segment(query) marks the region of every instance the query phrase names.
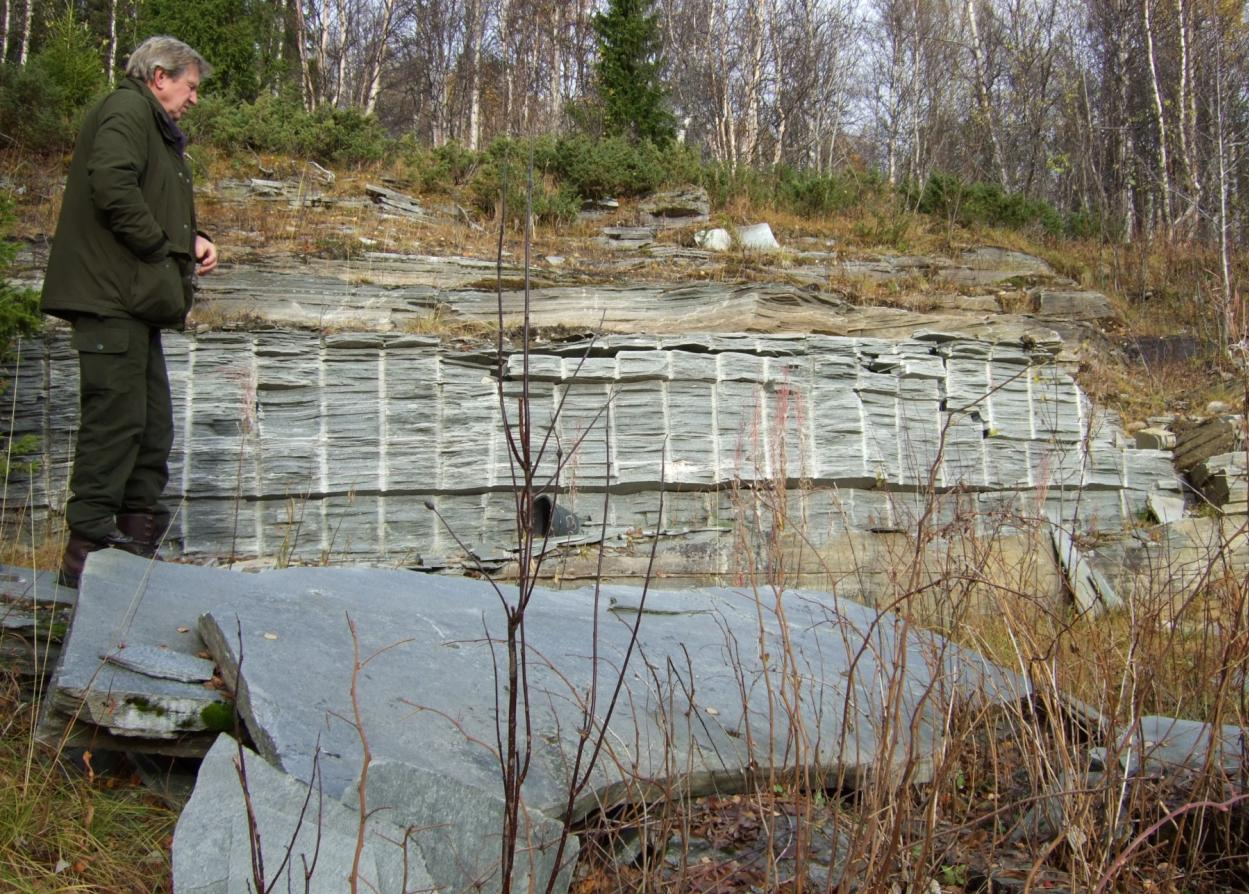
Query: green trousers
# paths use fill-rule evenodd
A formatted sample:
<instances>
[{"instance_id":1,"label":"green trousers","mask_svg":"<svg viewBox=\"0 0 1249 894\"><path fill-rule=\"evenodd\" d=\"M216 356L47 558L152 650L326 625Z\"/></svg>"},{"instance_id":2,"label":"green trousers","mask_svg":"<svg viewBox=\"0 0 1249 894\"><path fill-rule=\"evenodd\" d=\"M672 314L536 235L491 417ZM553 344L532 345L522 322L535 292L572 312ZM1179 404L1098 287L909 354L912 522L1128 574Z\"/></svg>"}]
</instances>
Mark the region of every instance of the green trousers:
<instances>
[{"instance_id":1,"label":"green trousers","mask_svg":"<svg viewBox=\"0 0 1249 894\"><path fill-rule=\"evenodd\" d=\"M134 320L81 316L75 321L71 344L78 351L80 368L80 423L65 516L71 532L99 541L116 527L116 515L122 512L167 513L159 501L169 478L168 460L174 437L171 396L159 329Z\"/></svg>"}]
</instances>

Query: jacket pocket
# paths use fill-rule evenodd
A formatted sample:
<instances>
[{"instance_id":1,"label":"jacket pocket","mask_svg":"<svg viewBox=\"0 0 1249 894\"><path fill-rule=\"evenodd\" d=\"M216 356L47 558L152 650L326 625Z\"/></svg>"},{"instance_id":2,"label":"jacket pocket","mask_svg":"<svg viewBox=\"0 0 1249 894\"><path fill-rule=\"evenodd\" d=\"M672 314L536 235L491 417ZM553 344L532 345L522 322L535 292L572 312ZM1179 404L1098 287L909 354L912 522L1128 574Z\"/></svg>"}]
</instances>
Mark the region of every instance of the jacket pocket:
<instances>
[{"instance_id":1,"label":"jacket pocket","mask_svg":"<svg viewBox=\"0 0 1249 894\"><path fill-rule=\"evenodd\" d=\"M182 273L176 256L168 255L162 259L151 262L136 262L128 302L127 310L133 318L156 325L166 325L182 322L186 304L184 294Z\"/></svg>"},{"instance_id":2,"label":"jacket pocket","mask_svg":"<svg viewBox=\"0 0 1249 894\"><path fill-rule=\"evenodd\" d=\"M83 315L76 318L70 340L71 347L76 351L94 354L121 354L126 352L129 346L130 330L124 326L118 325L119 321Z\"/></svg>"}]
</instances>

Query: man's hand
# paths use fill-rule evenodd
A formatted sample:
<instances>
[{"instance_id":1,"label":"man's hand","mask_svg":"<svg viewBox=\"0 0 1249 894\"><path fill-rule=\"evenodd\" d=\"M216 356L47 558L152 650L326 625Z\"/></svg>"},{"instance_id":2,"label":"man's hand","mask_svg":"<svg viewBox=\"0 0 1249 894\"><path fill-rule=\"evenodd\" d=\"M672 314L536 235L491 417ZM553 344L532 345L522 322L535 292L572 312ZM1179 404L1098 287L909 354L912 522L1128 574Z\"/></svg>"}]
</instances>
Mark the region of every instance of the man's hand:
<instances>
[{"instance_id":1,"label":"man's hand","mask_svg":"<svg viewBox=\"0 0 1249 894\"><path fill-rule=\"evenodd\" d=\"M194 248L197 265L196 272L200 275L206 274L214 270L218 262L218 254L214 243L202 236L197 235Z\"/></svg>"}]
</instances>

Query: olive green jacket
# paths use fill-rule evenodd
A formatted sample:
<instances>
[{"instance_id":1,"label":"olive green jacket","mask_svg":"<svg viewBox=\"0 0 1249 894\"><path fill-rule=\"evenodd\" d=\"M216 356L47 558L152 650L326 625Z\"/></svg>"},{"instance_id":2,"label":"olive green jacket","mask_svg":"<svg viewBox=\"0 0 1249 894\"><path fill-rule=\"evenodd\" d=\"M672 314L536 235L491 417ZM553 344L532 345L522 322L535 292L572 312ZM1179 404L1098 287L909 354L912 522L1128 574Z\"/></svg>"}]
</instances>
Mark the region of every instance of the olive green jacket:
<instances>
[{"instance_id":1,"label":"olive green jacket","mask_svg":"<svg viewBox=\"0 0 1249 894\"><path fill-rule=\"evenodd\" d=\"M135 319L160 327L181 327L191 307L196 229L191 172L179 143L180 133L145 84L129 77L86 115L75 147L44 283L41 306L44 312L70 320L81 314Z\"/></svg>"}]
</instances>

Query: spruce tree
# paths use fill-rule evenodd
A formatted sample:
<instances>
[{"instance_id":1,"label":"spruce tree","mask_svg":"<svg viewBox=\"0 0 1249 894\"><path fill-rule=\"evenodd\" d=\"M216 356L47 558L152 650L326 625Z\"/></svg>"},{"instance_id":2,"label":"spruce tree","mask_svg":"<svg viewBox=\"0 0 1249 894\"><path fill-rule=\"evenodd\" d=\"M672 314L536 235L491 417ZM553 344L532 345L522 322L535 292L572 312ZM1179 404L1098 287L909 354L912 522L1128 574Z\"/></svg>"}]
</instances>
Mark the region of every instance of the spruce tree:
<instances>
[{"instance_id":1,"label":"spruce tree","mask_svg":"<svg viewBox=\"0 0 1249 894\"><path fill-rule=\"evenodd\" d=\"M658 144L670 143L675 133L674 119L666 104L667 92L660 79L662 52L657 16L651 12L654 0L610 0L607 10L594 16L593 25L598 43L598 59L596 65L597 84L605 132L611 136L624 136L633 141L648 140Z\"/></svg>"}]
</instances>

